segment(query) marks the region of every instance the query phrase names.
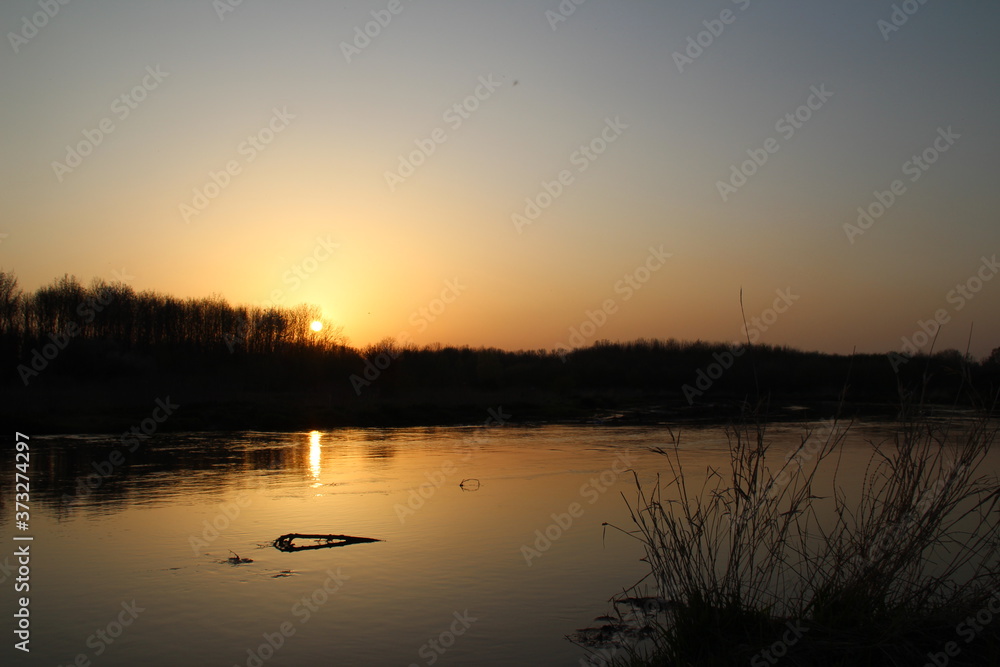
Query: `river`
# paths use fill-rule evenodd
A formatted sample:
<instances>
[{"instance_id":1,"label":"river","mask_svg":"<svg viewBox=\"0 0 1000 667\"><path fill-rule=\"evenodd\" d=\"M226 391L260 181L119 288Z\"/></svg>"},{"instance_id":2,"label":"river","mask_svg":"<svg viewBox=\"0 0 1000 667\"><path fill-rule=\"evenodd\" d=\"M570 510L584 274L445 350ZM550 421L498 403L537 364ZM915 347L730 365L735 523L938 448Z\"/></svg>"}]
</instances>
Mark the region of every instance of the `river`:
<instances>
[{"instance_id":1,"label":"river","mask_svg":"<svg viewBox=\"0 0 1000 667\"><path fill-rule=\"evenodd\" d=\"M587 652L565 638L612 609L609 602L648 572L639 542L602 524L630 528L627 498L635 498L635 475L648 484L665 468L664 457L649 450L672 442L666 427L533 426L361 429L290 433L163 434L130 446L102 436L35 436L30 439L31 510L28 531L15 530L12 487L5 482L0 523L8 546L0 556L4 617L15 612L16 546L30 543L30 655L4 644L4 664L135 666L217 665L224 667L335 665L580 665ZM726 436L722 428L686 428L680 436L687 463L697 470L729 460ZM277 550L271 542L287 533L343 534L382 541L289 552ZM886 424L859 425L846 445L845 465L863 465L871 451L867 440L887 438ZM806 425L786 423L770 430L777 455L796 446ZM3 452L5 476L15 468L12 447ZM11 542L14 534L33 537L32 541Z\"/></svg>"}]
</instances>

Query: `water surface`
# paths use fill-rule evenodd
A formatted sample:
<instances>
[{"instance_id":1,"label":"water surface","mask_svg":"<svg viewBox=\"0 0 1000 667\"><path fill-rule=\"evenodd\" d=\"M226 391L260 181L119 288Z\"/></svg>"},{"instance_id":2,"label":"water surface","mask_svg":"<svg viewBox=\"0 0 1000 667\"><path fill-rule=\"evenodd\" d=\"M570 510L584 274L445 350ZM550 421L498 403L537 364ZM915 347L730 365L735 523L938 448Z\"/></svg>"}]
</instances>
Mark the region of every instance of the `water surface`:
<instances>
[{"instance_id":1,"label":"water surface","mask_svg":"<svg viewBox=\"0 0 1000 667\"><path fill-rule=\"evenodd\" d=\"M109 437L32 437L31 653L28 659L6 642L2 654L21 664L68 665L79 659L95 665L277 665L579 665L586 652L564 638L609 610L608 601L648 573L639 543L603 523L629 528L627 499L636 496L631 467L647 482L666 466L662 457L648 450L671 442L665 427L505 427L346 429L326 432L159 435L131 452ZM681 435L685 461L694 474L727 460L728 448L721 428L689 429ZM280 535L293 532L344 534L382 539L376 543L285 553L266 545ZM851 436L844 465L861 470L871 448L864 440L885 438L886 425L868 424ZM803 425L773 427L776 454L798 445ZM0 522L8 545L15 532L10 486L6 486ZM4 589L14 584L9 547L0 560ZM13 592L2 596L6 619L13 610ZM234 554L254 562L234 566L225 561ZM4 451L4 470L13 470L13 453Z\"/></svg>"}]
</instances>

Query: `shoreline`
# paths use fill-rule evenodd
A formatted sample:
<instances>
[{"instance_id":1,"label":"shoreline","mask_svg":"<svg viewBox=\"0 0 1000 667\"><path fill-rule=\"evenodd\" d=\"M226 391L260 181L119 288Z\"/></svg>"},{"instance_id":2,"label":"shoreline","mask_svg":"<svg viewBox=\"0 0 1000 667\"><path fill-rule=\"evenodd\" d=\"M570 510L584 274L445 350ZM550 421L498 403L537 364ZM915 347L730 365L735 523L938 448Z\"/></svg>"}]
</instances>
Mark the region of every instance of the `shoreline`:
<instances>
[{"instance_id":1,"label":"shoreline","mask_svg":"<svg viewBox=\"0 0 1000 667\"><path fill-rule=\"evenodd\" d=\"M742 398L722 397L712 403L688 405L682 398L667 396L619 396L609 395L566 396L552 395L526 397L504 392L441 397L433 402L418 400L415 396L347 401L311 393L249 394L211 398L185 392L135 393L126 400L90 392L62 392L28 396L7 397L19 430L37 435L115 435L146 426L157 433L266 432L291 432L345 428L392 428L508 425L512 426L567 425L592 426L722 426L741 421ZM893 420L899 418L899 402L869 401L839 402L827 399L807 400L781 397L772 399L763 413L765 423L791 423L827 420L838 416L843 422L859 418ZM933 415L973 409L969 406L940 403L926 406ZM164 399L176 408L161 420Z\"/></svg>"}]
</instances>

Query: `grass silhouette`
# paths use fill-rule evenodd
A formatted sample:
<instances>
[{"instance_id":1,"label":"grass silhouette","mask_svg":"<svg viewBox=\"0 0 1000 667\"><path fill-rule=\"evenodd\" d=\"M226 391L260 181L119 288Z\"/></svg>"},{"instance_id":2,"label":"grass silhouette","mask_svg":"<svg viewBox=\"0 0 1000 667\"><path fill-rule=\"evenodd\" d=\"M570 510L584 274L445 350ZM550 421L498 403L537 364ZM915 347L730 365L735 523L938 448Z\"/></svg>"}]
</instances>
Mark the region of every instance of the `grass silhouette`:
<instances>
[{"instance_id":1,"label":"grass silhouette","mask_svg":"<svg viewBox=\"0 0 1000 667\"><path fill-rule=\"evenodd\" d=\"M927 394L925 386L900 395L918 397L916 402L905 403L892 438L873 445L862 479L845 479L841 454L854 424L835 419L803 434L799 446L781 461L771 449L763 404L749 405L743 419L728 429L729 465L710 469L702 476L683 465L683 440L672 432L672 446L656 449L666 468L653 485L636 479L636 497L628 502L633 526L620 529L643 543L653 595L670 609L658 614L650 642L622 642L612 664L623 665L945 665L1000 665L1000 622L991 623L1000 611L1000 477L984 463L997 437L994 403L979 406L974 418L933 419L919 398Z\"/></svg>"}]
</instances>

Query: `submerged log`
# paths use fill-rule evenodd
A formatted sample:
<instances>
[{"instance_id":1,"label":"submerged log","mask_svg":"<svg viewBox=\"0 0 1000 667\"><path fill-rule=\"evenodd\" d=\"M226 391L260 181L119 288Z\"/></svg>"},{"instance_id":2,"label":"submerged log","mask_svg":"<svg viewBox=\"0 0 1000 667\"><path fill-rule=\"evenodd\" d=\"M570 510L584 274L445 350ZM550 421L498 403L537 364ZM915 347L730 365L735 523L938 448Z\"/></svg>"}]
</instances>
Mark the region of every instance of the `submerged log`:
<instances>
[{"instance_id":1,"label":"submerged log","mask_svg":"<svg viewBox=\"0 0 1000 667\"><path fill-rule=\"evenodd\" d=\"M347 546L352 544L369 543L383 541L379 539L332 534L305 534L291 533L280 536L271 543L276 549L286 552ZM314 544L299 546L295 544L295 540L314 540Z\"/></svg>"},{"instance_id":2,"label":"submerged log","mask_svg":"<svg viewBox=\"0 0 1000 667\"><path fill-rule=\"evenodd\" d=\"M234 555L228 558L224 561L230 564L235 565L245 564L254 562L252 559L242 558L237 554L231 550L228 551Z\"/></svg>"}]
</instances>

